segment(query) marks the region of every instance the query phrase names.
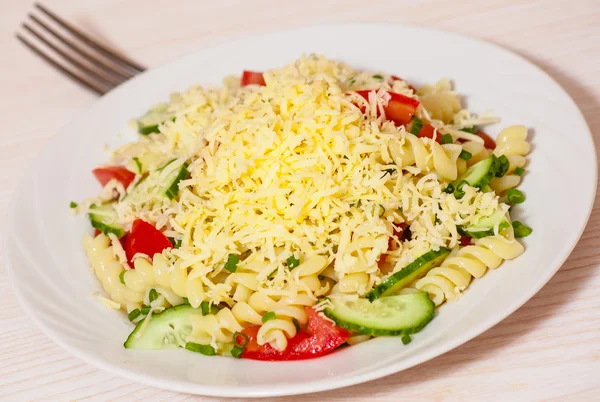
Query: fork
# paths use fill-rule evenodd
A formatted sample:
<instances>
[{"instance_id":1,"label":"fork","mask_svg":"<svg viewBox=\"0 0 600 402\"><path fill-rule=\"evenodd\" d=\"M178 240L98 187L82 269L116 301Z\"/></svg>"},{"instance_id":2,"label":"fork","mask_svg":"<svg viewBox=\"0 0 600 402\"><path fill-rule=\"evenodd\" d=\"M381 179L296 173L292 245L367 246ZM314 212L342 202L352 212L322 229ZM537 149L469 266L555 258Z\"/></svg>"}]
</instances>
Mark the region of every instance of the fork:
<instances>
[{"instance_id":1,"label":"fork","mask_svg":"<svg viewBox=\"0 0 600 402\"><path fill-rule=\"evenodd\" d=\"M102 95L136 75L145 71L145 67L124 57L119 55L91 38L39 3L35 3L34 7L43 15L43 19L32 13L27 14L30 20L21 24L31 37L36 39L37 45L25 36L17 32L15 37L38 56L58 70L79 84L96 93ZM52 21L50 23L44 21L44 19Z\"/></svg>"}]
</instances>

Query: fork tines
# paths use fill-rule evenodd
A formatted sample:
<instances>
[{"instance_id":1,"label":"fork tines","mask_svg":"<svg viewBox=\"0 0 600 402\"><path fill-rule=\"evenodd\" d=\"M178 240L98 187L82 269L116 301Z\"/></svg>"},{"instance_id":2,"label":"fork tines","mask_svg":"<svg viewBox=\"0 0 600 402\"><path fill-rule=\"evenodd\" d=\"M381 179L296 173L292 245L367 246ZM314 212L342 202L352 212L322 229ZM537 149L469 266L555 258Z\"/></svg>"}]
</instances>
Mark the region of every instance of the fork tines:
<instances>
[{"instance_id":1,"label":"fork tines","mask_svg":"<svg viewBox=\"0 0 600 402\"><path fill-rule=\"evenodd\" d=\"M132 77L145 70L143 66L115 53L91 38L40 4L36 3L35 7L44 18L39 17L32 13L28 14L29 20L21 25L28 34L27 36L17 33L16 37L31 50L61 72L85 87L99 94L103 94Z\"/></svg>"}]
</instances>

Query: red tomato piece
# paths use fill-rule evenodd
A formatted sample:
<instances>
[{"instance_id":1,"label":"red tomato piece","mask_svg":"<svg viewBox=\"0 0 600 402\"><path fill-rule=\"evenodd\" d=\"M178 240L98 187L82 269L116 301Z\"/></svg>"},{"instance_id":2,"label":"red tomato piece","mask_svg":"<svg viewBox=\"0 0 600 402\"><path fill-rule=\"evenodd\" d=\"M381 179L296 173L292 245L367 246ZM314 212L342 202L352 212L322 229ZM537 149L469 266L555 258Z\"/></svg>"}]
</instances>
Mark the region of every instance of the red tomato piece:
<instances>
[{"instance_id":1,"label":"red tomato piece","mask_svg":"<svg viewBox=\"0 0 600 402\"><path fill-rule=\"evenodd\" d=\"M395 81L401 81L406 82L409 89L416 93L416 89L405 80L395 75L391 75L392 80Z\"/></svg>"},{"instance_id":2,"label":"red tomato piece","mask_svg":"<svg viewBox=\"0 0 600 402\"><path fill-rule=\"evenodd\" d=\"M103 233L98 229L94 229L94 237L96 237L100 234Z\"/></svg>"},{"instance_id":3,"label":"red tomato piece","mask_svg":"<svg viewBox=\"0 0 600 402\"><path fill-rule=\"evenodd\" d=\"M101 167L97 168L92 171L94 175L103 187L112 179L117 179L126 189L135 178L136 174L132 172L121 166L110 166L108 167Z\"/></svg>"},{"instance_id":4,"label":"red tomato piece","mask_svg":"<svg viewBox=\"0 0 600 402\"><path fill-rule=\"evenodd\" d=\"M164 234L158 230L152 225L140 219L136 219L133 223L131 230L126 238L125 245L125 250L127 258L131 262L134 256L138 253L142 253L147 255L152 258L156 253L160 253L165 249L172 248L172 244Z\"/></svg>"},{"instance_id":5,"label":"red tomato piece","mask_svg":"<svg viewBox=\"0 0 600 402\"><path fill-rule=\"evenodd\" d=\"M473 244L472 238L468 236L462 236L460 240L460 246L465 247Z\"/></svg>"},{"instance_id":6,"label":"red tomato piece","mask_svg":"<svg viewBox=\"0 0 600 402\"><path fill-rule=\"evenodd\" d=\"M399 224L393 223L393 235L402 242L402 235L405 229L406 225L404 222ZM397 241L391 236L388 240L388 250L396 250L398 246ZM387 259L387 253L382 253L378 262L379 267L383 267Z\"/></svg>"},{"instance_id":7,"label":"red tomato piece","mask_svg":"<svg viewBox=\"0 0 600 402\"><path fill-rule=\"evenodd\" d=\"M418 100L399 94L392 92L387 92L391 97L386 107L384 108L387 119L392 121L398 125L408 124L413 116L420 103ZM369 98L369 94L372 90L355 91L368 101Z\"/></svg>"},{"instance_id":8,"label":"red tomato piece","mask_svg":"<svg viewBox=\"0 0 600 402\"><path fill-rule=\"evenodd\" d=\"M266 85L263 74L262 72L256 72L245 70L244 69L241 79L241 86L254 85L259 85L264 86Z\"/></svg>"},{"instance_id":9,"label":"red tomato piece","mask_svg":"<svg viewBox=\"0 0 600 402\"><path fill-rule=\"evenodd\" d=\"M254 326L247 328L242 331L248 338L249 340L241 357L256 360L278 361L289 360L300 360L314 358L328 354L347 341L349 334L347 330L336 326L328 320L322 317L311 307L306 307L305 310L308 317L308 327L298 332L295 337L288 340L288 346L284 351L280 351L267 344L260 346L257 342L257 336L260 326ZM243 337L239 337L238 342L243 344Z\"/></svg>"},{"instance_id":10,"label":"red tomato piece","mask_svg":"<svg viewBox=\"0 0 600 402\"><path fill-rule=\"evenodd\" d=\"M424 124L419 132L418 137L423 137L433 139L434 137L435 128L432 125L428 124ZM436 142L441 143L441 132L437 131L435 139Z\"/></svg>"},{"instance_id":11,"label":"red tomato piece","mask_svg":"<svg viewBox=\"0 0 600 402\"><path fill-rule=\"evenodd\" d=\"M495 149L496 145L495 141L489 135L484 132L480 130L476 131L476 135L480 136L484 141L484 147L488 149L493 150Z\"/></svg>"}]
</instances>

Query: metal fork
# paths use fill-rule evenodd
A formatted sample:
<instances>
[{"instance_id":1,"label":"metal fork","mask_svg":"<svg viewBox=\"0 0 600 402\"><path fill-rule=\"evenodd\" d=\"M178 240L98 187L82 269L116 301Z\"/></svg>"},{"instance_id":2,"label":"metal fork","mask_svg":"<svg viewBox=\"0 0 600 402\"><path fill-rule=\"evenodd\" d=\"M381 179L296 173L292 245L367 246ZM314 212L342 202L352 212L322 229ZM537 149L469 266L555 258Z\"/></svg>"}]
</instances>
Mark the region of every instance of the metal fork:
<instances>
[{"instance_id":1,"label":"metal fork","mask_svg":"<svg viewBox=\"0 0 600 402\"><path fill-rule=\"evenodd\" d=\"M31 21L25 22L21 25L30 36L43 44L43 46L37 45L20 33L16 33L16 37L33 52L62 73L88 89L100 95L104 94L134 76L146 70L144 67L110 50L79 30L39 3L35 3L35 8L45 17L42 19L32 13L27 14ZM44 19L51 21L46 23ZM29 22L34 22L32 26Z\"/></svg>"}]
</instances>

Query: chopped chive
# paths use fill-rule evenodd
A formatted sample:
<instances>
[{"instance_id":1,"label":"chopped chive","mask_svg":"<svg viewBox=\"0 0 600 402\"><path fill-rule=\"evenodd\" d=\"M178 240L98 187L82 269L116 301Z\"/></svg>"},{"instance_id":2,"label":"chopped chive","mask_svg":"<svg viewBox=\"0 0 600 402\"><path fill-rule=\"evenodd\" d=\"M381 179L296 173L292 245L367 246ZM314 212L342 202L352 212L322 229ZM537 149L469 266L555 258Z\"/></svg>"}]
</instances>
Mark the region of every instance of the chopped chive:
<instances>
[{"instance_id":1,"label":"chopped chive","mask_svg":"<svg viewBox=\"0 0 600 402\"><path fill-rule=\"evenodd\" d=\"M383 205L379 204L380 208L379 218L383 217L386 211L386 209Z\"/></svg>"},{"instance_id":2,"label":"chopped chive","mask_svg":"<svg viewBox=\"0 0 600 402\"><path fill-rule=\"evenodd\" d=\"M423 126L423 122L418 118L417 117L413 117L413 120L411 125L410 132L411 134L418 135Z\"/></svg>"},{"instance_id":3,"label":"chopped chive","mask_svg":"<svg viewBox=\"0 0 600 402\"><path fill-rule=\"evenodd\" d=\"M72 201L70 203L70 208L72 208L73 209L78 207L78 204L76 202Z\"/></svg>"},{"instance_id":4,"label":"chopped chive","mask_svg":"<svg viewBox=\"0 0 600 402\"><path fill-rule=\"evenodd\" d=\"M139 173L141 174L142 172L142 166L141 162L138 157L134 157L133 160L135 163Z\"/></svg>"},{"instance_id":5,"label":"chopped chive","mask_svg":"<svg viewBox=\"0 0 600 402\"><path fill-rule=\"evenodd\" d=\"M133 321L141 315L141 314L140 310L136 308L128 313L128 317L130 321Z\"/></svg>"},{"instance_id":6,"label":"chopped chive","mask_svg":"<svg viewBox=\"0 0 600 402\"><path fill-rule=\"evenodd\" d=\"M295 318L292 319L292 320L297 332L299 332L301 330L301 326L297 319Z\"/></svg>"},{"instance_id":7,"label":"chopped chive","mask_svg":"<svg viewBox=\"0 0 600 402\"><path fill-rule=\"evenodd\" d=\"M382 80L383 78L383 76L379 74L373 75L373 78L376 79Z\"/></svg>"},{"instance_id":8,"label":"chopped chive","mask_svg":"<svg viewBox=\"0 0 600 402\"><path fill-rule=\"evenodd\" d=\"M159 295L157 291L153 288L149 290L149 299L150 303L151 303L158 298Z\"/></svg>"},{"instance_id":9,"label":"chopped chive","mask_svg":"<svg viewBox=\"0 0 600 402\"><path fill-rule=\"evenodd\" d=\"M451 135L449 134L443 134L441 137L441 144L451 144L453 143L453 139Z\"/></svg>"},{"instance_id":10,"label":"chopped chive","mask_svg":"<svg viewBox=\"0 0 600 402\"><path fill-rule=\"evenodd\" d=\"M184 304L188 304L189 306L190 302L189 304L189 299L187 297L183 297Z\"/></svg>"},{"instance_id":11,"label":"chopped chive","mask_svg":"<svg viewBox=\"0 0 600 402\"><path fill-rule=\"evenodd\" d=\"M240 260L238 255L233 254L229 254L227 262L225 264L224 268L230 272L235 273L237 269L237 264L238 264Z\"/></svg>"},{"instance_id":12,"label":"chopped chive","mask_svg":"<svg viewBox=\"0 0 600 402\"><path fill-rule=\"evenodd\" d=\"M526 225L519 221L513 221L512 224L514 231L514 233L515 237L520 238L529 236L532 232L532 229Z\"/></svg>"},{"instance_id":13,"label":"chopped chive","mask_svg":"<svg viewBox=\"0 0 600 402\"><path fill-rule=\"evenodd\" d=\"M209 301L203 301L200 306L201 308L201 312L203 316L205 316L209 314L210 310L210 306L208 302Z\"/></svg>"},{"instance_id":14,"label":"chopped chive","mask_svg":"<svg viewBox=\"0 0 600 402\"><path fill-rule=\"evenodd\" d=\"M241 354L244 352L244 348L237 346L231 350L231 355L235 358L241 358Z\"/></svg>"},{"instance_id":15,"label":"chopped chive","mask_svg":"<svg viewBox=\"0 0 600 402\"><path fill-rule=\"evenodd\" d=\"M511 204L519 204L524 202L525 200L525 196L521 191L517 189L512 188L508 190L507 195L508 203Z\"/></svg>"},{"instance_id":16,"label":"chopped chive","mask_svg":"<svg viewBox=\"0 0 600 402\"><path fill-rule=\"evenodd\" d=\"M207 356L214 356L216 353L215 349L210 345L204 345L192 342L187 342L185 346L185 349L195 352L200 353Z\"/></svg>"},{"instance_id":17,"label":"chopped chive","mask_svg":"<svg viewBox=\"0 0 600 402\"><path fill-rule=\"evenodd\" d=\"M397 171L396 170L395 168L390 168L388 169L384 169L383 172L384 172L381 178L383 178L387 175L389 174L390 176Z\"/></svg>"},{"instance_id":18,"label":"chopped chive","mask_svg":"<svg viewBox=\"0 0 600 402\"><path fill-rule=\"evenodd\" d=\"M501 156L497 158L495 162L496 164L496 170L495 177L503 177L508 171L510 164L507 157L505 155L501 155Z\"/></svg>"},{"instance_id":19,"label":"chopped chive","mask_svg":"<svg viewBox=\"0 0 600 402\"><path fill-rule=\"evenodd\" d=\"M522 176L524 173L524 169L520 167L516 167L518 168L515 168L514 173L519 176Z\"/></svg>"},{"instance_id":20,"label":"chopped chive","mask_svg":"<svg viewBox=\"0 0 600 402\"><path fill-rule=\"evenodd\" d=\"M121 283L125 285L125 280L124 276L126 272L126 270L124 270L120 273L119 278Z\"/></svg>"},{"instance_id":21,"label":"chopped chive","mask_svg":"<svg viewBox=\"0 0 600 402\"><path fill-rule=\"evenodd\" d=\"M465 127L459 130L461 131L470 133L474 134L478 131L477 130L476 126L473 126L469 127Z\"/></svg>"},{"instance_id":22,"label":"chopped chive","mask_svg":"<svg viewBox=\"0 0 600 402\"><path fill-rule=\"evenodd\" d=\"M403 335L401 339L402 343L405 345L409 344L411 342L411 338L410 335Z\"/></svg>"},{"instance_id":23,"label":"chopped chive","mask_svg":"<svg viewBox=\"0 0 600 402\"><path fill-rule=\"evenodd\" d=\"M150 312L151 308L151 306L145 305L143 305L141 309L141 314L146 315Z\"/></svg>"},{"instance_id":24,"label":"chopped chive","mask_svg":"<svg viewBox=\"0 0 600 402\"><path fill-rule=\"evenodd\" d=\"M274 311L268 311L262 318L262 323L265 323L272 320L276 319L277 317Z\"/></svg>"},{"instance_id":25,"label":"chopped chive","mask_svg":"<svg viewBox=\"0 0 600 402\"><path fill-rule=\"evenodd\" d=\"M174 246L176 249L180 248L182 244L182 239L181 239L177 240L177 241Z\"/></svg>"},{"instance_id":26,"label":"chopped chive","mask_svg":"<svg viewBox=\"0 0 600 402\"><path fill-rule=\"evenodd\" d=\"M463 192L463 187L468 184L469 183L465 180L461 180L463 181L459 182L454 193L456 199L461 199L465 194L464 190Z\"/></svg>"},{"instance_id":27,"label":"chopped chive","mask_svg":"<svg viewBox=\"0 0 600 402\"><path fill-rule=\"evenodd\" d=\"M349 80L350 85L351 84L354 84L356 81L357 80L353 77L352 76Z\"/></svg>"},{"instance_id":28,"label":"chopped chive","mask_svg":"<svg viewBox=\"0 0 600 402\"><path fill-rule=\"evenodd\" d=\"M233 334L233 338L235 345L243 348L244 347L249 343L249 338L246 334L242 332L237 331ZM239 341L239 337L242 337L243 341L244 342Z\"/></svg>"},{"instance_id":29,"label":"chopped chive","mask_svg":"<svg viewBox=\"0 0 600 402\"><path fill-rule=\"evenodd\" d=\"M293 255L289 256L286 261L287 266L290 271L300 265L300 260L295 258L295 256Z\"/></svg>"},{"instance_id":30,"label":"chopped chive","mask_svg":"<svg viewBox=\"0 0 600 402\"><path fill-rule=\"evenodd\" d=\"M469 152L465 150L461 150L460 155L459 153L459 158L460 158L466 161L470 160L472 158L472 154Z\"/></svg>"},{"instance_id":31,"label":"chopped chive","mask_svg":"<svg viewBox=\"0 0 600 402\"><path fill-rule=\"evenodd\" d=\"M454 185L451 183L449 183L443 191L444 192L450 194L454 192L455 190Z\"/></svg>"}]
</instances>

